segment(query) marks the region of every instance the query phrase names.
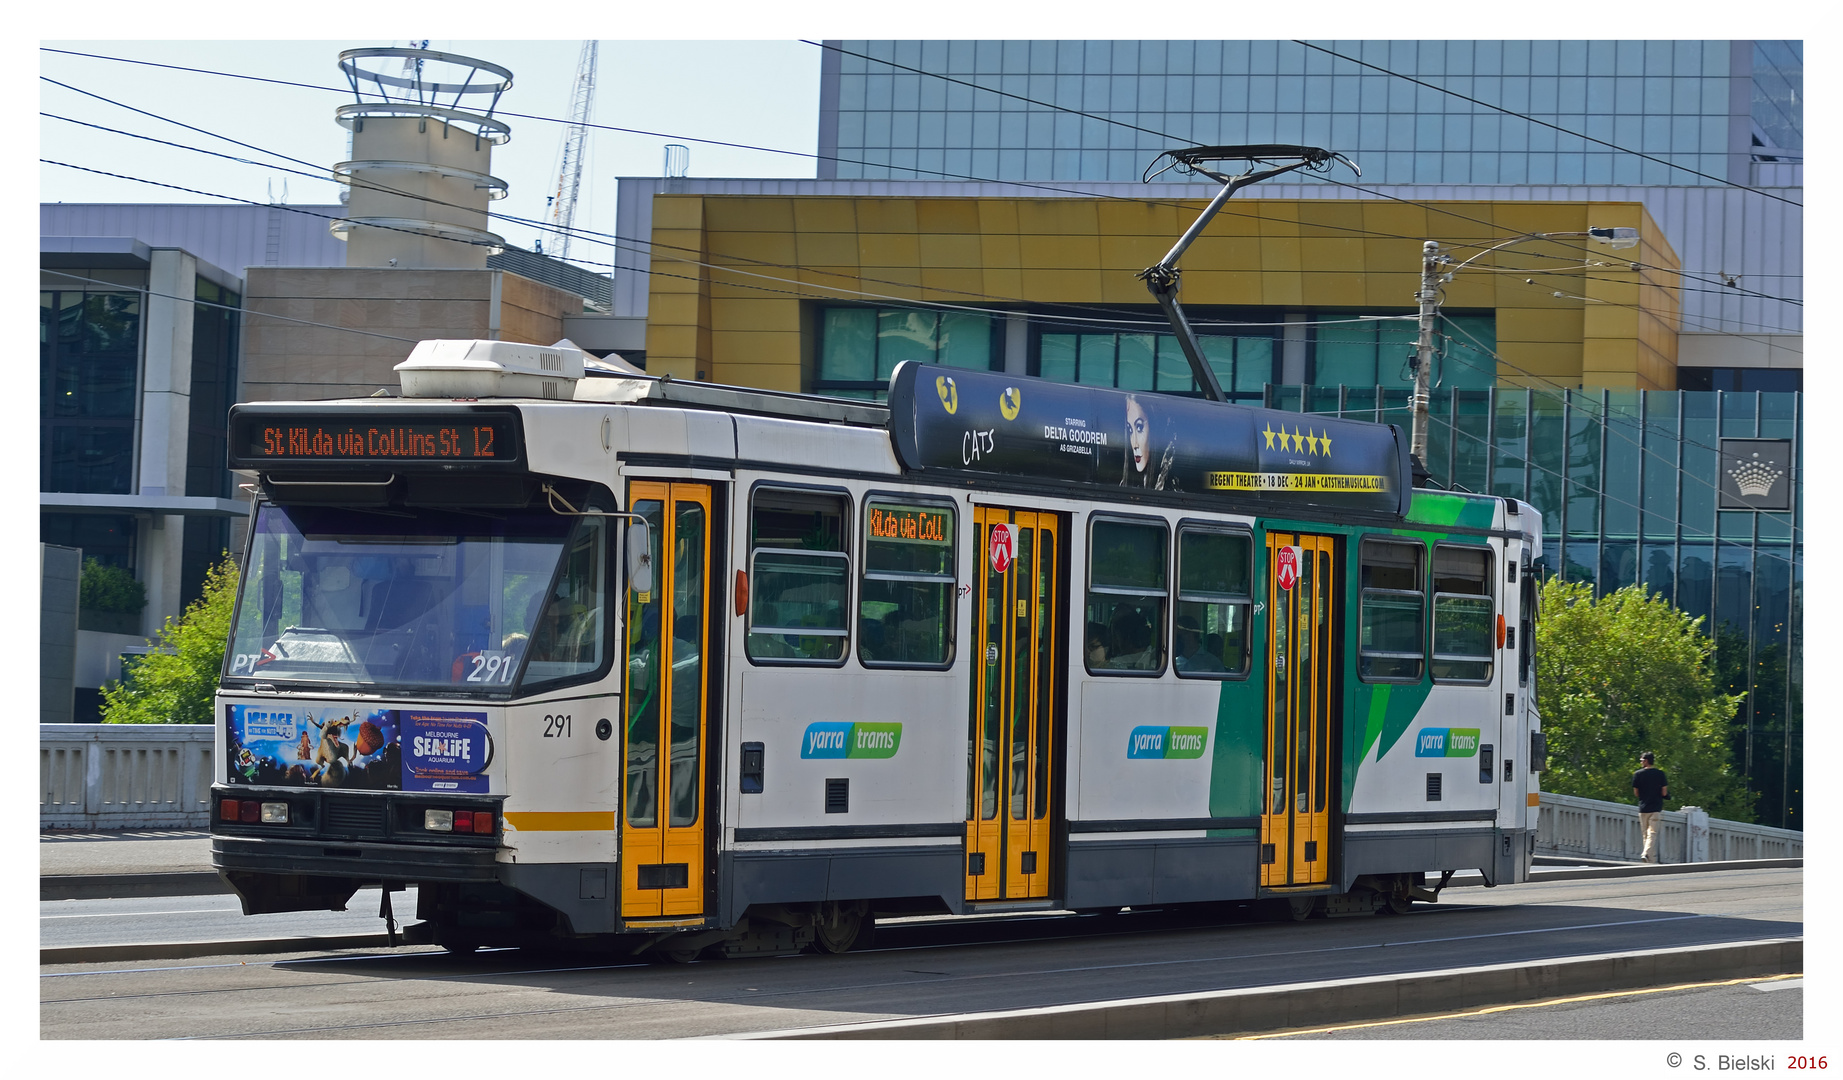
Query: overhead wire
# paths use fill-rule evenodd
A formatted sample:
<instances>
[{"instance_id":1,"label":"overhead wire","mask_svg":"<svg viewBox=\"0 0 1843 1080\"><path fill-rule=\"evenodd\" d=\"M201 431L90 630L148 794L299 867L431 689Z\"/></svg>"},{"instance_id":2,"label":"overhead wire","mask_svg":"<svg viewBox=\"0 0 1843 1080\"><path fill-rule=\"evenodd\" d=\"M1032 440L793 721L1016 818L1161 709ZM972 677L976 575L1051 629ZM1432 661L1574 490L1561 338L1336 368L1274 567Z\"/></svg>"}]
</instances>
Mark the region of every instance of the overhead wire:
<instances>
[{"instance_id":1,"label":"overhead wire","mask_svg":"<svg viewBox=\"0 0 1843 1080\"><path fill-rule=\"evenodd\" d=\"M1777 195L1767 190L1733 182L1674 162L1569 129L1417 78L1376 65L1300 39L1293 39L1294 43L1397 79L1463 100L1477 106L1489 109L1599 145L1727 186L1734 187L1796 206L1803 206L1800 202Z\"/></svg>"},{"instance_id":2,"label":"overhead wire","mask_svg":"<svg viewBox=\"0 0 1843 1080\"><path fill-rule=\"evenodd\" d=\"M915 301L905 297L896 297L859 290L848 290L835 286L829 286L808 282L793 282L786 279L767 275L749 274L745 271L740 271L733 267L720 264L698 263L708 269L717 270L726 272L764 278L770 280L778 281L784 284L797 284L808 287L822 289L828 289L834 292L840 292L872 299L880 299L910 305L917 305L929 308L937 308L952 309L958 307L963 310L975 310L984 313L989 313L990 309L980 308L967 308L955 305L943 304L939 302ZM1083 113L1078 110L1072 110L1049 103L1038 102L1034 99L1026 98L1003 91L988 87L981 86L975 83L967 83L967 85L976 89L985 90L989 92L1003 94L1006 96L1017 97L1030 103L1044 107L1066 112L1073 112L1086 117L1110 123L1122 123L1109 118L1096 116L1092 114ZM227 137L195 128L190 125L186 125L178 121L168 121L178 124L191 130L198 131L205 134L254 149L261 153L265 153L271 156L281 157L285 160L295 161L302 164L307 164L318 169L318 166L312 166L313 163L303 162L299 159L291 158L244 143L240 143L236 140L232 140ZM173 188L177 190L184 190L217 198L231 198L233 197L218 195L214 193L200 192L193 189L182 188L177 185L165 185L158 182L136 177L120 177L124 179L137 180L143 182L150 183ZM1415 205L1420 205L1427 209L1433 210L1466 220L1481 224L1493 224L1480 219L1468 218L1463 215L1453 214L1445 208L1437 207L1427 204L1416 203ZM925 74L958 82L962 80L955 80L950 77L924 71L920 69L908 68L903 65L898 65L891 62L883 61L873 57L866 57L881 63L889 63L894 66L917 72L919 74ZM185 68L178 65L154 64L150 66L167 67L207 74L225 75L230 73L212 71L207 69ZM84 91L55 80L46 79L49 81L92 97L96 97L100 100L108 101L113 104L121 104L110 99ZM597 240L592 230L581 230L585 234L585 238L589 239L593 242L600 242L608 246L614 247L618 250L621 245L617 242L613 243ZM329 90L334 88L320 87L311 87L311 84L289 83L284 80L261 79L258 81L285 83L286 85L301 86L307 86L311 88ZM647 244L649 248L655 249L665 245L660 245L647 241L636 241L626 238L615 237L617 241L624 240L629 243L643 243ZM1167 134L1153 131L1150 129L1140 128L1135 125L1122 125L1128 126L1140 131L1152 134L1156 134L1166 138L1172 138ZM1275 325L1273 324L1245 323L1229 323L1227 324L1209 324L1212 325L1224 325L1250 327L1268 325ZM144 110L136 109L132 106L123 105L122 107L159 119L168 119L152 113L148 113ZM994 299L1000 302L1022 302L1011 298L995 298L979 294L972 294L977 295L982 299ZM768 291L798 295L804 295L803 291L784 290L772 289L767 289L764 291ZM1753 294L1764 299L1772 299L1790 303L1800 303L1797 301L1790 301L1783 298L1772 297L1757 293ZM73 55L78 55L89 56L100 59L105 59L118 60L122 58L100 56L96 54L73 53ZM1121 320L1113 319L1093 319L1082 321L1103 322L1120 324ZM1015 183L1017 182L995 181L974 177L969 179L978 180L982 182L1001 183ZM106 173L101 170L86 169L83 171L88 171L100 173L104 175L119 176L121 174ZM63 165L67 167L83 169L83 167L77 166L62 162L50 162L48 163ZM1358 187L1357 189L1365 191L1370 194L1383 195L1387 198L1386 193L1375 192L1365 188ZM1343 230L1347 232L1358 232L1370 235L1376 235L1366 230ZM785 269L801 269L796 267L790 267L783 264L767 264L772 265ZM1682 286L1666 286L1659 283L1654 283L1657 287L1668 288L1677 288L1682 289ZM524 222L528 219L522 219L514 218L508 215L502 215L507 220L514 220ZM1456 243L1452 246L1460 247L1473 246L1479 246L1475 244ZM1416 239L1411 237L1399 236L1395 236L1392 234L1383 234L1398 239ZM1083 190L1077 193L1093 196L1098 193ZM1152 202L1156 202L1159 200L1129 199L1129 201ZM1679 273L1683 273L1680 271L1670 271L1670 268L1653 267L1656 269ZM750 286L745 283L736 283L744 287L763 288L759 286ZM527 117L535 119L554 120L554 118L544 117ZM1066 319L1071 319L1074 317L1064 316L1048 316L1050 317ZM1579 249L1586 253L1593 253L1590 249L1583 248ZM254 204L254 200L232 200L235 201L242 201ZM1038 185L1022 184L1018 186L1048 186L1046 185ZM45 51L64 52L70 52L67 50L47 50ZM133 63L150 63L142 61L125 61ZM697 262L694 260L687 260L681 259L677 261L692 262ZM1537 273L1542 271L1528 270L1524 272ZM752 149L769 149L758 147L746 147ZM1329 228L1334 227L1327 224L1319 226ZM1601 280L1617 281L1619 279L1597 279ZM1149 322L1144 325L1157 325L1159 324ZM1311 224L1318 225L1321 223L1306 223L1302 222L1301 224ZM667 259L674 259L674 256L667 255ZM122 133L128 134L134 137L144 137L142 136L133 136L133 133ZM823 155L803 155L807 156L819 157ZM612 266L613 264L602 263L597 265L607 265ZM959 291L957 290L933 290L936 291ZM673 275L667 274L668 277L675 277L680 275ZM1412 200L1399 200L1397 201L1412 202ZM257 78L257 77L236 76L236 77ZM1517 253L1527 256L1531 253ZM1303 325L1295 323L1296 324L1281 324L1284 325ZM1709 290L1708 291L1719 292L1722 290ZM78 123L85 123L81 121L72 121ZM869 163L859 162L859 164L871 164ZM1241 215L1244 216L1259 216L1257 215ZM1330 322L1335 320L1325 320L1325 322ZM260 163L247 162L251 164L258 164ZM615 235L613 234L598 234L601 235ZM1356 186L1354 185L1340 185L1343 186ZM1631 305L1617 305L1620 306L1633 306ZM690 141L703 141L694 139ZM682 137L680 136L667 136L670 137ZM1557 389L1561 389L1557 383ZM728 144L731 145L742 145L740 144ZM1387 72L1389 75L1395 73ZM1181 203L1175 205L1186 205ZM640 269L631 267L629 269ZM1548 273L1555 273L1552 270ZM862 54L852 54L855 55L864 55ZM233 159L236 160L245 160L243 159ZM1103 194L1102 197L1108 197ZM891 282L890 284L899 284ZM1491 354L1496 357L1495 353ZM1546 237L1542 239L1550 239ZM1636 266L1640 264L1632 264ZM1516 365L1509 365L1513 367Z\"/></svg>"}]
</instances>

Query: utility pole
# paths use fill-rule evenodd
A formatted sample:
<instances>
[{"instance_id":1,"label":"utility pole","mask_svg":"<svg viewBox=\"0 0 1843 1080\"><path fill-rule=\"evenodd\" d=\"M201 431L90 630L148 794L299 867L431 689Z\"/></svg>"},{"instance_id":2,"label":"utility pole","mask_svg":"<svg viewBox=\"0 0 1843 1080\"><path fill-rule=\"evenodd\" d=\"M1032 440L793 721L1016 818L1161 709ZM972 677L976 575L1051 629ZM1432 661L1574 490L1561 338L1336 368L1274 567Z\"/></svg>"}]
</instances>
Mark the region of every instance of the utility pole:
<instances>
[{"instance_id":1,"label":"utility pole","mask_svg":"<svg viewBox=\"0 0 1843 1080\"><path fill-rule=\"evenodd\" d=\"M1412 402L1413 410L1411 453L1422 469L1426 467L1429 414L1430 380L1434 349L1434 326L1438 311L1438 288L1440 284L1440 268L1443 264L1439 243L1431 240L1424 242L1421 286L1418 294L1419 306L1419 331Z\"/></svg>"}]
</instances>

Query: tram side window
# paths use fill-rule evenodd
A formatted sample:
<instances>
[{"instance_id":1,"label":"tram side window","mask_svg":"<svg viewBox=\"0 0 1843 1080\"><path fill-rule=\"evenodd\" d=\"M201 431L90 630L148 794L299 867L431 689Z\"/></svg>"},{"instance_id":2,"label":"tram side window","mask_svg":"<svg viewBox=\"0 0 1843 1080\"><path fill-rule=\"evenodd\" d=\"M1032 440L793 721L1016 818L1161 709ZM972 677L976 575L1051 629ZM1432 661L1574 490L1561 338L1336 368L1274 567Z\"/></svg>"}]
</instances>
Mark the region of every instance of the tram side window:
<instances>
[{"instance_id":1,"label":"tram side window","mask_svg":"<svg viewBox=\"0 0 1843 1080\"><path fill-rule=\"evenodd\" d=\"M1178 576L1179 582L1172 661L1179 676L1190 678L1220 678L1246 676L1249 662L1250 562L1252 543L1248 534L1181 528L1179 534Z\"/></svg>"},{"instance_id":2,"label":"tram side window","mask_svg":"<svg viewBox=\"0 0 1843 1080\"><path fill-rule=\"evenodd\" d=\"M844 544L847 498L843 494L762 487L755 492L750 517L749 610L746 652L752 661L842 663L847 647L849 560Z\"/></svg>"},{"instance_id":3,"label":"tram side window","mask_svg":"<svg viewBox=\"0 0 1843 1080\"><path fill-rule=\"evenodd\" d=\"M1163 630L1166 624L1168 530L1165 524L1096 520L1091 531L1089 581L1086 605L1086 667L1096 674L1148 674L1162 671L1164 664Z\"/></svg>"},{"instance_id":4,"label":"tram side window","mask_svg":"<svg viewBox=\"0 0 1843 1080\"><path fill-rule=\"evenodd\" d=\"M873 666L941 667L951 660L952 599L954 587L954 509L948 505L906 504L867 498L864 511L864 557L859 590L858 636L860 661Z\"/></svg>"},{"instance_id":5,"label":"tram side window","mask_svg":"<svg viewBox=\"0 0 1843 1080\"><path fill-rule=\"evenodd\" d=\"M1423 548L1416 544L1365 539L1361 545L1359 673L1365 682L1419 682L1425 661L1424 634Z\"/></svg>"},{"instance_id":6,"label":"tram side window","mask_svg":"<svg viewBox=\"0 0 1843 1080\"><path fill-rule=\"evenodd\" d=\"M1433 652L1431 667L1436 682L1483 682L1491 680L1495 641L1495 615L1491 591L1492 553L1486 548L1437 545L1433 556Z\"/></svg>"}]
</instances>

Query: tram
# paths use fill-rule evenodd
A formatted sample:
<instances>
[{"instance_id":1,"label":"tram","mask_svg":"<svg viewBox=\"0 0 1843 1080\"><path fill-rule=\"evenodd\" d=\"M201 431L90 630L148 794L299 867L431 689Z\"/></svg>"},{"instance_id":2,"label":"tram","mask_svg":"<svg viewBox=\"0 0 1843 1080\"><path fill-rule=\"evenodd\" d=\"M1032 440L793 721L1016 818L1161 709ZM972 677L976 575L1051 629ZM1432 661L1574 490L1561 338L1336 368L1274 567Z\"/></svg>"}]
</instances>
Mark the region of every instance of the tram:
<instances>
[{"instance_id":1,"label":"tram","mask_svg":"<svg viewBox=\"0 0 1843 1080\"><path fill-rule=\"evenodd\" d=\"M1404 433L1392 426L905 362L891 376L887 405L586 371L581 352L500 342L427 341L400 366L403 394L357 400L237 405L230 416L230 467L254 474L256 502L219 694L211 858L250 914L343 908L359 887L381 886L392 936L391 893L415 887L417 919L401 938L466 951L485 945L591 945L674 958L848 949L865 942L878 915L1136 908L1259 900L1299 917L1405 910L1466 869L1497 885L1527 878L1544 753L1531 676L1540 516L1517 500L1414 488Z\"/></svg>"}]
</instances>

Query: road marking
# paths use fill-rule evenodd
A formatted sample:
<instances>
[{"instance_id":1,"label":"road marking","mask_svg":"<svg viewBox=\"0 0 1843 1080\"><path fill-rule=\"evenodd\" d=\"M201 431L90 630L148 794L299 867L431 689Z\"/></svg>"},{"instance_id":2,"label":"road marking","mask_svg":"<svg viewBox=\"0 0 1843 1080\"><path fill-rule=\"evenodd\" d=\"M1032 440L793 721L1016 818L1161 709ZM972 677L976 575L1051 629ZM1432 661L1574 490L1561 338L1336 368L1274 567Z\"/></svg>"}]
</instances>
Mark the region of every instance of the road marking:
<instances>
[{"instance_id":1,"label":"road marking","mask_svg":"<svg viewBox=\"0 0 1843 1080\"><path fill-rule=\"evenodd\" d=\"M1774 989L1802 984L1802 973L1772 977L1764 983L1753 977L1590 994L1535 1002L1521 1003L1419 1017L1292 1030L1235 1037L1237 1041L1253 1041L1402 1025L1488 1015L1526 1009L1694 989L1752 984L1756 989Z\"/></svg>"},{"instance_id":2,"label":"road marking","mask_svg":"<svg viewBox=\"0 0 1843 1080\"><path fill-rule=\"evenodd\" d=\"M1791 988L1797 988L1802 989L1803 983L1802 976L1797 977L1783 977L1778 980L1761 983L1751 983L1753 989L1761 991L1770 991Z\"/></svg>"}]
</instances>

